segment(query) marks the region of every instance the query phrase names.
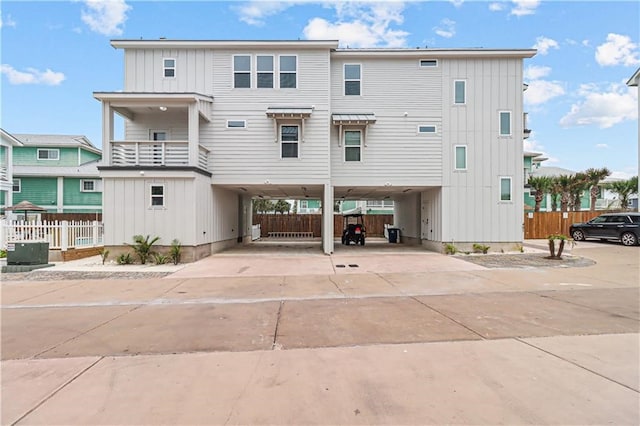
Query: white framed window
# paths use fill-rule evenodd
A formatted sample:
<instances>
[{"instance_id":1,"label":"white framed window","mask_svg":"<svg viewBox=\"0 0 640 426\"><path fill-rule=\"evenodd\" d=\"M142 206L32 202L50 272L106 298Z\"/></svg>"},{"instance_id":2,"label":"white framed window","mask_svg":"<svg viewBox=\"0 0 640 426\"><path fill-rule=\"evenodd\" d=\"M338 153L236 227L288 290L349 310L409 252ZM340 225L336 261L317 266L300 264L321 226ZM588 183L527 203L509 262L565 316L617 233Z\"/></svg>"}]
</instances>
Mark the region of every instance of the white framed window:
<instances>
[{"instance_id":1,"label":"white framed window","mask_svg":"<svg viewBox=\"0 0 640 426\"><path fill-rule=\"evenodd\" d=\"M300 203L300 208L303 209L308 209L308 201L306 200L301 200Z\"/></svg>"},{"instance_id":2,"label":"white framed window","mask_svg":"<svg viewBox=\"0 0 640 426\"><path fill-rule=\"evenodd\" d=\"M150 140L155 141L164 141L168 140L168 131L164 130L150 130L149 134L150 136Z\"/></svg>"},{"instance_id":3,"label":"white framed window","mask_svg":"<svg viewBox=\"0 0 640 426\"><path fill-rule=\"evenodd\" d=\"M500 177L500 201L512 201L512 178L510 177Z\"/></svg>"},{"instance_id":4,"label":"white framed window","mask_svg":"<svg viewBox=\"0 0 640 426\"><path fill-rule=\"evenodd\" d=\"M165 186L162 184L150 184L150 207L165 207Z\"/></svg>"},{"instance_id":5,"label":"white framed window","mask_svg":"<svg viewBox=\"0 0 640 426\"><path fill-rule=\"evenodd\" d=\"M455 155L455 170L467 170L467 145L454 145Z\"/></svg>"},{"instance_id":6,"label":"white framed window","mask_svg":"<svg viewBox=\"0 0 640 426\"><path fill-rule=\"evenodd\" d=\"M298 125L286 124L280 126L281 157L282 158L299 158L299 132L300 128Z\"/></svg>"},{"instance_id":7,"label":"white framed window","mask_svg":"<svg viewBox=\"0 0 640 426\"><path fill-rule=\"evenodd\" d=\"M460 105L466 104L466 80L454 80L454 104Z\"/></svg>"},{"instance_id":8,"label":"white framed window","mask_svg":"<svg viewBox=\"0 0 640 426\"><path fill-rule=\"evenodd\" d=\"M233 55L233 68L234 88L251 88L251 55Z\"/></svg>"},{"instance_id":9,"label":"white framed window","mask_svg":"<svg viewBox=\"0 0 640 426\"><path fill-rule=\"evenodd\" d=\"M13 178L12 183L12 192L16 193L20 193L21 191L21 179L19 178Z\"/></svg>"},{"instance_id":10,"label":"white framed window","mask_svg":"<svg viewBox=\"0 0 640 426\"><path fill-rule=\"evenodd\" d=\"M361 64L344 64L344 96L361 96Z\"/></svg>"},{"instance_id":11,"label":"white framed window","mask_svg":"<svg viewBox=\"0 0 640 426\"><path fill-rule=\"evenodd\" d=\"M101 188L100 187L100 180L92 179L81 179L80 184L80 191L83 192L100 192Z\"/></svg>"},{"instance_id":12,"label":"white framed window","mask_svg":"<svg viewBox=\"0 0 640 426\"><path fill-rule=\"evenodd\" d=\"M60 155L59 149L37 149L37 159L40 160L59 160L59 153Z\"/></svg>"},{"instance_id":13,"label":"white framed window","mask_svg":"<svg viewBox=\"0 0 640 426\"><path fill-rule=\"evenodd\" d=\"M163 61L163 76L166 78L175 78L176 74L176 60L173 58L164 58Z\"/></svg>"},{"instance_id":14,"label":"white framed window","mask_svg":"<svg viewBox=\"0 0 640 426\"><path fill-rule=\"evenodd\" d=\"M434 134L438 131L436 125L433 125L425 124L423 125L419 125L418 128L418 133L421 134Z\"/></svg>"},{"instance_id":15,"label":"white framed window","mask_svg":"<svg viewBox=\"0 0 640 426\"><path fill-rule=\"evenodd\" d=\"M512 136L511 125L511 111L499 111L499 136Z\"/></svg>"},{"instance_id":16,"label":"white framed window","mask_svg":"<svg viewBox=\"0 0 640 426\"><path fill-rule=\"evenodd\" d=\"M230 129L243 129L247 127L247 123L246 120L227 120L226 123L226 127Z\"/></svg>"},{"instance_id":17,"label":"white framed window","mask_svg":"<svg viewBox=\"0 0 640 426\"><path fill-rule=\"evenodd\" d=\"M438 66L438 62L437 59L421 59L419 62L419 66L422 68L427 68L436 67Z\"/></svg>"},{"instance_id":18,"label":"white framed window","mask_svg":"<svg viewBox=\"0 0 640 426\"><path fill-rule=\"evenodd\" d=\"M279 57L279 88L297 88L297 56L293 55L283 55Z\"/></svg>"},{"instance_id":19,"label":"white framed window","mask_svg":"<svg viewBox=\"0 0 640 426\"><path fill-rule=\"evenodd\" d=\"M344 135L344 147L345 149L344 158L346 162L357 162L361 161L362 153L362 130L345 130Z\"/></svg>"},{"instance_id":20,"label":"white framed window","mask_svg":"<svg viewBox=\"0 0 640 426\"><path fill-rule=\"evenodd\" d=\"M256 65L257 71L257 88L274 88L274 56L270 55L258 55L256 59L257 63Z\"/></svg>"}]
</instances>

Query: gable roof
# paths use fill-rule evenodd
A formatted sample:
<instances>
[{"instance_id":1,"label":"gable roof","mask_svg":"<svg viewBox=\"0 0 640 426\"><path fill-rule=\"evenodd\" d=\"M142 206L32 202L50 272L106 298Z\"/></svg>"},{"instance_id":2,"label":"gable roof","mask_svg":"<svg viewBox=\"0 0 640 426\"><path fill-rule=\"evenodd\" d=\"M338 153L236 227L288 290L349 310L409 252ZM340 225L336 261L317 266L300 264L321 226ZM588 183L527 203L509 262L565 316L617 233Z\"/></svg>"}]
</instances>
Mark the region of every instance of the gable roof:
<instances>
[{"instance_id":1,"label":"gable roof","mask_svg":"<svg viewBox=\"0 0 640 426\"><path fill-rule=\"evenodd\" d=\"M20 146L24 145L16 138L16 137L3 129L0 128L0 136L3 143L3 145Z\"/></svg>"},{"instance_id":2,"label":"gable roof","mask_svg":"<svg viewBox=\"0 0 640 426\"><path fill-rule=\"evenodd\" d=\"M68 147L78 147L97 154L102 154L101 150L97 148L83 135L53 135L31 134L14 134L15 138L19 140L24 146L35 147L53 148Z\"/></svg>"},{"instance_id":3,"label":"gable roof","mask_svg":"<svg viewBox=\"0 0 640 426\"><path fill-rule=\"evenodd\" d=\"M562 175L573 175L577 172L571 170L559 167L547 166L549 167L540 167L531 171L531 176L543 176L554 177Z\"/></svg>"}]
</instances>

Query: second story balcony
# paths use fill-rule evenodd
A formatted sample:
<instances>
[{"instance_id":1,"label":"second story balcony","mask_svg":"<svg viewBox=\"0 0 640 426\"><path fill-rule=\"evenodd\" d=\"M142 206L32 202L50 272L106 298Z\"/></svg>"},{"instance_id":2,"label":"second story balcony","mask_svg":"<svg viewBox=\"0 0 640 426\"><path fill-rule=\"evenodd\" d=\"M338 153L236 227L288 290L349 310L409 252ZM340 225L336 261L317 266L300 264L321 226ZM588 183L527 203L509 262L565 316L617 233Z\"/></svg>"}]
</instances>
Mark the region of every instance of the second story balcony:
<instances>
[{"instance_id":1,"label":"second story balcony","mask_svg":"<svg viewBox=\"0 0 640 426\"><path fill-rule=\"evenodd\" d=\"M154 166L179 167L190 166L189 157L189 141L185 140L146 141L132 141L111 141L111 166ZM197 167L203 170L208 170L208 161L209 151L204 147L199 144L198 148Z\"/></svg>"}]
</instances>

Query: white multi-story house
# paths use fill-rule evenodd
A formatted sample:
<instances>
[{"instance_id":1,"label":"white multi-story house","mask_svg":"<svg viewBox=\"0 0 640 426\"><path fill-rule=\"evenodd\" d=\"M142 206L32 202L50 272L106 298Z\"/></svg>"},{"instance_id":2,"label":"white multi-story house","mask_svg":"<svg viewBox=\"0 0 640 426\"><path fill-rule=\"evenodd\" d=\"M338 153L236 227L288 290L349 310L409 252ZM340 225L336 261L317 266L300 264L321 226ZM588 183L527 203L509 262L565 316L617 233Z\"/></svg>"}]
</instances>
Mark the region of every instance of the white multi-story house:
<instances>
[{"instance_id":1,"label":"white multi-story house","mask_svg":"<svg viewBox=\"0 0 640 426\"><path fill-rule=\"evenodd\" d=\"M393 199L396 220L403 242L417 243L438 250L451 241L459 247L483 242L495 248L511 246L523 240L523 60L536 54L534 49L342 49L336 41L192 41L162 40L112 40L112 46L124 51L124 90L93 93L103 106L103 215L106 245L116 249L137 234L159 235L164 245L178 237L192 260L251 238L251 197L282 199L321 199L323 205L334 206L334 200ZM323 208L323 252L333 252L333 211ZM124 135L119 141L114 138L115 113L124 118Z\"/></svg>"},{"instance_id":2,"label":"white multi-story house","mask_svg":"<svg viewBox=\"0 0 640 426\"><path fill-rule=\"evenodd\" d=\"M13 135L7 132L3 129L0 129L0 210L3 215L7 206L8 207L13 206L13 193L14 189L13 170L13 147L19 147L24 144Z\"/></svg>"}]
</instances>

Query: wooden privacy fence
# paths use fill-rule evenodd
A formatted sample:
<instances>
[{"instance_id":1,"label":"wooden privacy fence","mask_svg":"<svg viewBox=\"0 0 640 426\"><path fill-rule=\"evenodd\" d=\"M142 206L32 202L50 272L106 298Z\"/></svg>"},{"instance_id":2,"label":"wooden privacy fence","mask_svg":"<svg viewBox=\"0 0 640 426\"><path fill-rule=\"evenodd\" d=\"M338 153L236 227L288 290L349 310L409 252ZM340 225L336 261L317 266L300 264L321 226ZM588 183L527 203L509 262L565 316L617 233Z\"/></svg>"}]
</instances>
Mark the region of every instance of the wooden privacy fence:
<instances>
[{"instance_id":1,"label":"wooden privacy fence","mask_svg":"<svg viewBox=\"0 0 640 426\"><path fill-rule=\"evenodd\" d=\"M525 213L524 226L525 239L544 239L553 234L563 234L569 236L569 227L574 223L585 222L604 213L603 211L581 211L577 212L543 212Z\"/></svg>"},{"instance_id":2,"label":"wooden privacy fence","mask_svg":"<svg viewBox=\"0 0 640 426\"><path fill-rule=\"evenodd\" d=\"M257 214L253 216L253 225L260 225L261 237L268 237L270 233L299 233L306 236L312 233L313 237L321 237L322 223L322 214ZM393 215L363 215L363 221L366 228L367 236L380 237L384 236L384 224L393 224ZM343 215L334 215L334 237L338 237L342 235L343 225Z\"/></svg>"}]
</instances>

